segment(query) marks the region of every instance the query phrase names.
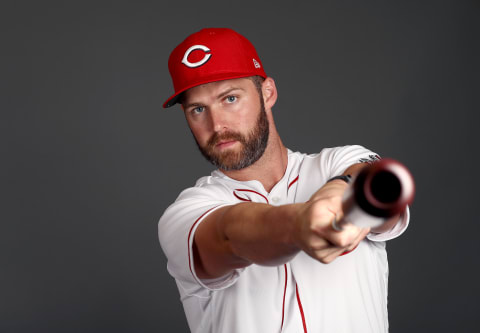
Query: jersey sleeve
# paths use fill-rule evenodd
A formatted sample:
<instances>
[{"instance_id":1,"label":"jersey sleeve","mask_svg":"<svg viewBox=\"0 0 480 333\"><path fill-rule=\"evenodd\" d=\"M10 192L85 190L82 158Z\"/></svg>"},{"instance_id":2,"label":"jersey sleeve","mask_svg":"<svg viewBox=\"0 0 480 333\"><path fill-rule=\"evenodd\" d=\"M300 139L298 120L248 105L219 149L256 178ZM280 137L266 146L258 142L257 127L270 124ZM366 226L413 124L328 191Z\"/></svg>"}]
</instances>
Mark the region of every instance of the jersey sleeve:
<instances>
[{"instance_id":1,"label":"jersey sleeve","mask_svg":"<svg viewBox=\"0 0 480 333\"><path fill-rule=\"evenodd\" d=\"M321 168L327 171L326 174L327 180L335 176L341 175L349 167L354 164L368 162L372 162L380 159L379 155L359 145L352 145L340 147L322 149L320 161L322 163Z\"/></svg>"},{"instance_id":2,"label":"jersey sleeve","mask_svg":"<svg viewBox=\"0 0 480 333\"><path fill-rule=\"evenodd\" d=\"M372 241L385 241L393 239L399 236L404 233L407 228L409 223L410 215L409 207L406 207L405 212L401 214L398 221L392 229L388 231L379 234L373 233L369 233L367 236L368 239Z\"/></svg>"},{"instance_id":3,"label":"jersey sleeve","mask_svg":"<svg viewBox=\"0 0 480 333\"><path fill-rule=\"evenodd\" d=\"M236 203L228 200L228 193L220 185L210 185L205 187L194 187L184 190L173 204L169 206L160 219L158 226L158 233L161 246L167 258L167 268L170 274L175 278L180 290L187 295L204 295L206 291L226 288L235 282L238 277L240 270L234 271L230 274L221 278L213 280L203 280L199 279L195 271L194 264L194 258L192 249L194 236L197 229L207 216L217 209Z\"/></svg>"},{"instance_id":4,"label":"jersey sleeve","mask_svg":"<svg viewBox=\"0 0 480 333\"><path fill-rule=\"evenodd\" d=\"M358 163L370 163L380 159L379 155L359 145L352 145L343 147L327 148L322 150L320 159L321 167L325 170L325 181L335 176L341 175L351 165ZM406 229L408 227L410 214L408 208L400 217L396 225L389 231L377 234L370 233L367 238L372 241L386 241L400 236Z\"/></svg>"}]
</instances>

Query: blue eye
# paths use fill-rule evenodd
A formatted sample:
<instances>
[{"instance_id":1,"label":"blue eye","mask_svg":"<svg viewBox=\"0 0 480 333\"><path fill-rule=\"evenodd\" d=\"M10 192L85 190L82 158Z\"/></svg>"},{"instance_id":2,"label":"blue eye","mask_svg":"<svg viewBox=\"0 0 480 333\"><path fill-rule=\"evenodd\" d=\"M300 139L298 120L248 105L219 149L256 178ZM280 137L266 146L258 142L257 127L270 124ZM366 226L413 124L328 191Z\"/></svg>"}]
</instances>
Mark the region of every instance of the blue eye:
<instances>
[{"instance_id":1,"label":"blue eye","mask_svg":"<svg viewBox=\"0 0 480 333\"><path fill-rule=\"evenodd\" d=\"M236 101L237 99L237 97L235 96L227 96L226 99L227 103L232 103Z\"/></svg>"},{"instance_id":2,"label":"blue eye","mask_svg":"<svg viewBox=\"0 0 480 333\"><path fill-rule=\"evenodd\" d=\"M205 107L201 106L199 106L194 108L191 111L192 114L198 114L202 113L205 109Z\"/></svg>"}]
</instances>

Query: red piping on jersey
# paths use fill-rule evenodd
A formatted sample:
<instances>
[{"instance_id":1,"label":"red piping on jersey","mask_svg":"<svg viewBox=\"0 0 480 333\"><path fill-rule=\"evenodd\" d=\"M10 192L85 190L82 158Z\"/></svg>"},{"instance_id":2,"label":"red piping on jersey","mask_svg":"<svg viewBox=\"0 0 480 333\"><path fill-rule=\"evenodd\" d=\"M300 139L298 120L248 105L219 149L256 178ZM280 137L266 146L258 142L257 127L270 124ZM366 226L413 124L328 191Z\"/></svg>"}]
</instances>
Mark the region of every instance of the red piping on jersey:
<instances>
[{"instance_id":1,"label":"red piping on jersey","mask_svg":"<svg viewBox=\"0 0 480 333\"><path fill-rule=\"evenodd\" d=\"M358 246L358 244L356 247L349 251L347 251L343 252L340 256L342 256L350 253L355 250Z\"/></svg>"},{"instance_id":2,"label":"red piping on jersey","mask_svg":"<svg viewBox=\"0 0 480 333\"><path fill-rule=\"evenodd\" d=\"M303 309L299 295L298 289L298 285L296 283L296 293L297 301L299 308L301 314L304 331L306 333L307 333L307 330L305 318Z\"/></svg>"},{"instance_id":3,"label":"red piping on jersey","mask_svg":"<svg viewBox=\"0 0 480 333\"><path fill-rule=\"evenodd\" d=\"M245 189L235 189L233 193L234 193L235 197L236 197L241 200L246 201L250 201L252 200L242 198L238 196L235 192L236 191L240 191L256 193L257 194L264 198L268 205L269 203L269 199L260 193L253 190Z\"/></svg>"},{"instance_id":4,"label":"red piping on jersey","mask_svg":"<svg viewBox=\"0 0 480 333\"><path fill-rule=\"evenodd\" d=\"M299 177L298 175L288 186L287 190L296 182L298 181Z\"/></svg>"},{"instance_id":5,"label":"red piping on jersey","mask_svg":"<svg viewBox=\"0 0 480 333\"><path fill-rule=\"evenodd\" d=\"M282 314L281 331L283 328L284 319L285 305L286 294L287 284L287 266L288 265L284 264L285 272L285 281L284 292L283 299L282 310Z\"/></svg>"},{"instance_id":6,"label":"red piping on jersey","mask_svg":"<svg viewBox=\"0 0 480 333\"><path fill-rule=\"evenodd\" d=\"M251 202L251 201L250 199L246 199L241 197L236 194L236 192L233 192L234 196L238 199L242 201Z\"/></svg>"},{"instance_id":7,"label":"red piping on jersey","mask_svg":"<svg viewBox=\"0 0 480 333\"><path fill-rule=\"evenodd\" d=\"M189 268L194 278L196 278L194 273L193 272L191 263L190 246L190 238L193 230L195 226L201 219L204 216L209 212L219 206L216 206L211 208L202 214L194 223L190 229L188 236L187 247L188 256Z\"/></svg>"}]
</instances>

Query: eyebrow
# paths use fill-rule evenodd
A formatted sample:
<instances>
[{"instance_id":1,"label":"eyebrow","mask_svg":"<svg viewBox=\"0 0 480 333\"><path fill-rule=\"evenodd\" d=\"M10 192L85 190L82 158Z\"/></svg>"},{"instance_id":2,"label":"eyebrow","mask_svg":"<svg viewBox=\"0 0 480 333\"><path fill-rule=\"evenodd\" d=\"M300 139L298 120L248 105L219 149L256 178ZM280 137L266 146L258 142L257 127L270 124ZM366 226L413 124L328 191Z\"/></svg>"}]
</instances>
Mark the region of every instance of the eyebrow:
<instances>
[{"instance_id":1,"label":"eyebrow","mask_svg":"<svg viewBox=\"0 0 480 333\"><path fill-rule=\"evenodd\" d=\"M232 87L228 89L227 89L216 96L216 100L221 99L232 92L236 90L246 91L242 88L238 87ZM204 104L196 102L192 102L194 103L191 103L184 105L185 110L186 109L190 107L204 106Z\"/></svg>"},{"instance_id":2,"label":"eyebrow","mask_svg":"<svg viewBox=\"0 0 480 333\"><path fill-rule=\"evenodd\" d=\"M217 99L220 99L229 94L233 91L237 90L241 90L244 91L244 89L239 87L233 87L231 88L230 88L221 93L217 96Z\"/></svg>"},{"instance_id":3,"label":"eyebrow","mask_svg":"<svg viewBox=\"0 0 480 333\"><path fill-rule=\"evenodd\" d=\"M203 104L199 103L192 103L184 105L183 106L183 107L185 110L191 107L203 106Z\"/></svg>"}]
</instances>

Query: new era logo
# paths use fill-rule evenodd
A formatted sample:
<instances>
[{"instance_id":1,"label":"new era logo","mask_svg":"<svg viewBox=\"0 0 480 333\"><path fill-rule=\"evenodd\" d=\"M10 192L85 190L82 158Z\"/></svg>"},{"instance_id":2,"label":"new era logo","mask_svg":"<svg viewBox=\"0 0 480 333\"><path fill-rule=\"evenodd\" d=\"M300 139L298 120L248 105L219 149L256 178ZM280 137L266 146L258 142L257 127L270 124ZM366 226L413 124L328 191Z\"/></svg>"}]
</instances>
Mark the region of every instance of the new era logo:
<instances>
[{"instance_id":1,"label":"new era logo","mask_svg":"<svg viewBox=\"0 0 480 333\"><path fill-rule=\"evenodd\" d=\"M260 68L261 67L259 63L256 59L252 58L255 68Z\"/></svg>"}]
</instances>

